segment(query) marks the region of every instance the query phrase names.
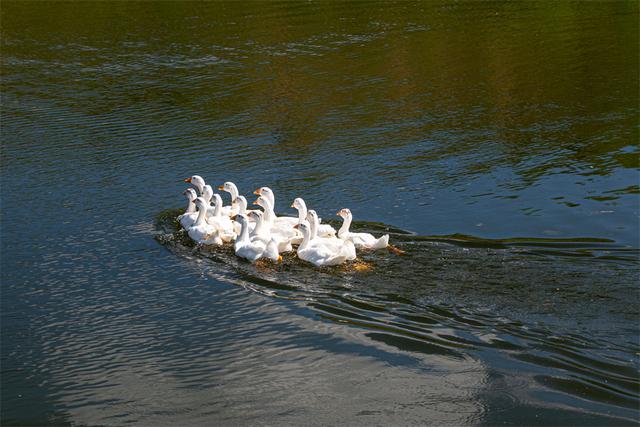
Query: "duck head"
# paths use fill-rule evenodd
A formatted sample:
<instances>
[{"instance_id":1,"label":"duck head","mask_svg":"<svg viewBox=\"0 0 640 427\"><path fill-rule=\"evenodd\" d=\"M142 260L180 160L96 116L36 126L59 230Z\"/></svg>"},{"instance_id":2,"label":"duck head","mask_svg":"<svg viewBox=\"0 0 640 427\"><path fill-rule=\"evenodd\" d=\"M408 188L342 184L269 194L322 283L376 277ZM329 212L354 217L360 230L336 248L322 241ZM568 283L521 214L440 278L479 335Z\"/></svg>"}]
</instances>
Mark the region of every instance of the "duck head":
<instances>
[{"instance_id":1,"label":"duck head","mask_svg":"<svg viewBox=\"0 0 640 427\"><path fill-rule=\"evenodd\" d=\"M205 209L208 203L202 196L198 197L197 197L194 202L199 210L201 210Z\"/></svg>"},{"instance_id":2,"label":"duck head","mask_svg":"<svg viewBox=\"0 0 640 427\"><path fill-rule=\"evenodd\" d=\"M336 213L336 215L341 217L344 218L351 216L351 212L348 208L344 208L342 209Z\"/></svg>"},{"instance_id":3,"label":"duck head","mask_svg":"<svg viewBox=\"0 0 640 427\"><path fill-rule=\"evenodd\" d=\"M303 199L298 197L299 198L295 198L291 206L293 208L300 210L307 207Z\"/></svg>"},{"instance_id":4,"label":"duck head","mask_svg":"<svg viewBox=\"0 0 640 427\"><path fill-rule=\"evenodd\" d=\"M238 212L242 214L246 214L247 205L247 201L245 197L241 195L239 195L236 199L236 200L232 202L232 205L235 209L235 206L238 206Z\"/></svg>"},{"instance_id":5,"label":"duck head","mask_svg":"<svg viewBox=\"0 0 640 427\"><path fill-rule=\"evenodd\" d=\"M255 205L261 206L262 208L266 210L269 203L268 199L266 197L262 196L258 197L253 203Z\"/></svg>"},{"instance_id":6,"label":"duck head","mask_svg":"<svg viewBox=\"0 0 640 427\"><path fill-rule=\"evenodd\" d=\"M248 217L248 218L252 219L257 222L259 222L263 217L263 212L257 211L252 211L247 215Z\"/></svg>"},{"instance_id":7,"label":"duck head","mask_svg":"<svg viewBox=\"0 0 640 427\"><path fill-rule=\"evenodd\" d=\"M300 231L305 239L308 239L310 235L310 225L308 221L305 220L295 225L293 228Z\"/></svg>"},{"instance_id":8,"label":"duck head","mask_svg":"<svg viewBox=\"0 0 640 427\"><path fill-rule=\"evenodd\" d=\"M204 186L201 193L201 197L203 197L207 202L211 202L211 200L213 196L213 190L211 186L207 184L208 185L204 185Z\"/></svg>"},{"instance_id":9,"label":"duck head","mask_svg":"<svg viewBox=\"0 0 640 427\"><path fill-rule=\"evenodd\" d=\"M255 190L254 190L253 194L257 195L261 195L268 194L272 193L272 190L268 187L261 187Z\"/></svg>"},{"instance_id":10,"label":"duck head","mask_svg":"<svg viewBox=\"0 0 640 427\"><path fill-rule=\"evenodd\" d=\"M236 185L232 182L225 182L224 184L219 186L218 188L219 190L227 192L231 194L232 198L232 203L233 201L234 203L238 196L238 190Z\"/></svg>"},{"instance_id":11,"label":"duck head","mask_svg":"<svg viewBox=\"0 0 640 427\"><path fill-rule=\"evenodd\" d=\"M309 223L311 223L316 222L318 217L316 212L314 211L316 210L308 210L307 212L307 216L306 218Z\"/></svg>"},{"instance_id":12,"label":"duck head","mask_svg":"<svg viewBox=\"0 0 640 427\"><path fill-rule=\"evenodd\" d=\"M248 224L248 219L246 215L244 214L237 214L235 217L235 221L236 221L241 224L241 227L244 224Z\"/></svg>"},{"instance_id":13,"label":"duck head","mask_svg":"<svg viewBox=\"0 0 640 427\"><path fill-rule=\"evenodd\" d=\"M197 195L196 191L192 188L188 188L181 194L185 195L189 202L194 202L197 197Z\"/></svg>"},{"instance_id":14,"label":"duck head","mask_svg":"<svg viewBox=\"0 0 640 427\"><path fill-rule=\"evenodd\" d=\"M197 188L200 193L202 193L203 187L205 186L205 182L203 178L201 176L197 175L193 175L193 176L184 179L184 181L193 185Z\"/></svg>"}]
</instances>

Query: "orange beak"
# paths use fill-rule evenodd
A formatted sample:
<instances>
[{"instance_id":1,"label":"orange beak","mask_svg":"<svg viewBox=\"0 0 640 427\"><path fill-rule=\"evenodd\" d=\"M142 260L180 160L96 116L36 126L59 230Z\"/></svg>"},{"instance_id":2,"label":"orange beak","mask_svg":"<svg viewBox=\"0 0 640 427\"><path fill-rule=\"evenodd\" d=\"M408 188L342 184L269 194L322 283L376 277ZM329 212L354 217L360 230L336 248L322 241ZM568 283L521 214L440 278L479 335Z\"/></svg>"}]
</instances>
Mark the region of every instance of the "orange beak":
<instances>
[{"instance_id":1,"label":"orange beak","mask_svg":"<svg viewBox=\"0 0 640 427\"><path fill-rule=\"evenodd\" d=\"M259 205L258 201L257 200L252 203L254 205Z\"/></svg>"},{"instance_id":2,"label":"orange beak","mask_svg":"<svg viewBox=\"0 0 640 427\"><path fill-rule=\"evenodd\" d=\"M293 204L290 206L293 208L295 208L295 205Z\"/></svg>"},{"instance_id":3,"label":"orange beak","mask_svg":"<svg viewBox=\"0 0 640 427\"><path fill-rule=\"evenodd\" d=\"M299 229L299 224L297 224L292 228L296 229Z\"/></svg>"},{"instance_id":4,"label":"orange beak","mask_svg":"<svg viewBox=\"0 0 640 427\"><path fill-rule=\"evenodd\" d=\"M252 193L256 195L261 195L261 189L259 188L257 189Z\"/></svg>"},{"instance_id":5,"label":"orange beak","mask_svg":"<svg viewBox=\"0 0 640 427\"><path fill-rule=\"evenodd\" d=\"M184 179L184 182L189 183L191 183L192 179L191 177Z\"/></svg>"},{"instance_id":6,"label":"orange beak","mask_svg":"<svg viewBox=\"0 0 640 427\"><path fill-rule=\"evenodd\" d=\"M279 263L283 262L282 261L282 257L283 256L279 255L277 261Z\"/></svg>"},{"instance_id":7,"label":"orange beak","mask_svg":"<svg viewBox=\"0 0 640 427\"><path fill-rule=\"evenodd\" d=\"M341 216L341 211L339 211L335 214L338 216Z\"/></svg>"},{"instance_id":8,"label":"orange beak","mask_svg":"<svg viewBox=\"0 0 640 427\"><path fill-rule=\"evenodd\" d=\"M218 185L218 190L224 190L224 185L220 185L219 187Z\"/></svg>"}]
</instances>

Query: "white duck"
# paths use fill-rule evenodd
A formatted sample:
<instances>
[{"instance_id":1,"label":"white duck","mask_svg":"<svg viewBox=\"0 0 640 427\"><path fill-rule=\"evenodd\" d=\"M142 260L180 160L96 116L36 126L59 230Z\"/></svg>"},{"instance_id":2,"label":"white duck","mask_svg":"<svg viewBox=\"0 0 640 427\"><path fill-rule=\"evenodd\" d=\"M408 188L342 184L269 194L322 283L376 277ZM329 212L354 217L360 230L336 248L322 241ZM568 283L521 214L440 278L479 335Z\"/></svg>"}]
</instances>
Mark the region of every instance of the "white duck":
<instances>
[{"instance_id":1,"label":"white duck","mask_svg":"<svg viewBox=\"0 0 640 427\"><path fill-rule=\"evenodd\" d=\"M297 224L297 218L295 220L296 224L292 224L285 221L278 221L270 201L265 196L261 196L253 203L264 208L264 220L269 229L270 232L274 234L278 234L289 241L298 239L301 243L299 232L292 227ZM298 243L296 240L292 243Z\"/></svg>"},{"instance_id":2,"label":"white duck","mask_svg":"<svg viewBox=\"0 0 640 427\"><path fill-rule=\"evenodd\" d=\"M234 209L238 209L236 214L240 214L247 215L251 213L252 212L262 212L258 210L251 210L247 209L247 203L248 203L245 197L241 195L239 195L233 203ZM250 220L249 218L250 222L251 224L251 218Z\"/></svg>"},{"instance_id":3,"label":"white duck","mask_svg":"<svg viewBox=\"0 0 640 427\"><path fill-rule=\"evenodd\" d=\"M319 219L315 210L308 210L307 217L310 227L310 240L315 244L321 244L328 247L337 252L343 251L343 246L347 246L344 253L348 253L347 261L356 259L356 247L348 240L343 240L334 236L328 237L322 237L317 235L317 231L319 223Z\"/></svg>"},{"instance_id":4,"label":"white duck","mask_svg":"<svg viewBox=\"0 0 640 427\"><path fill-rule=\"evenodd\" d=\"M196 191L192 188L188 188L181 194L185 195L188 201L188 205L186 211L182 214L177 217L177 219L185 230L193 225L197 219L198 213L194 202L197 197Z\"/></svg>"},{"instance_id":5,"label":"white duck","mask_svg":"<svg viewBox=\"0 0 640 427\"><path fill-rule=\"evenodd\" d=\"M298 209L298 224L304 220L309 218L306 217L308 212L305 201L301 198L295 198L291 206L292 207ZM331 225L327 224L320 224L320 219L318 218L317 235L321 237L333 237L336 235L336 231ZM311 226L313 226L313 222L312 224L310 220Z\"/></svg>"},{"instance_id":6,"label":"white duck","mask_svg":"<svg viewBox=\"0 0 640 427\"><path fill-rule=\"evenodd\" d=\"M207 184L203 186L203 190L202 191L201 196L207 203L207 210L208 208L207 215L209 216L213 215L216 207L211 205L211 201L213 196L213 190L211 186Z\"/></svg>"},{"instance_id":7,"label":"white duck","mask_svg":"<svg viewBox=\"0 0 640 427\"><path fill-rule=\"evenodd\" d=\"M275 211L275 197L273 191L268 187L261 187L253 192L255 194L264 197L268 200L271 206L273 211ZM273 218L273 223L285 224L291 227L299 223L298 218L285 216L277 217L274 213Z\"/></svg>"},{"instance_id":8,"label":"white duck","mask_svg":"<svg viewBox=\"0 0 640 427\"><path fill-rule=\"evenodd\" d=\"M241 225L241 232L234 245L235 253L238 256L246 259L253 263L259 259L264 257L272 260L279 263L282 259L278 252L277 244L273 239L266 243L259 239L252 240L249 236L248 218L242 214L238 214L236 218Z\"/></svg>"},{"instance_id":9,"label":"white duck","mask_svg":"<svg viewBox=\"0 0 640 427\"><path fill-rule=\"evenodd\" d=\"M211 185L207 184L203 187L202 197L209 203L208 214L214 216L215 206L211 206L211 201L213 197L214 193ZM221 214L225 216L231 216L232 206L221 206Z\"/></svg>"},{"instance_id":10,"label":"white duck","mask_svg":"<svg viewBox=\"0 0 640 427\"><path fill-rule=\"evenodd\" d=\"M351 241L346 241L344 245L338 250L324 245L318 242L319 239L311 240L310 224L306 220L295 226L303 235L303 240L297 250L297 254L299 258L309 262L319 267L342 264L349 258L353 244Z\"/></svg>"},{"instance_id":11,"label":"white duck","mask_svg":"<svg viewBox=\"0 0 640 427\"><path fill-rule=\"evenodd\" d=\"M190 183L197 188L199 196L200 194L201 196L205 185L205 181L204 180L201 176L197 175L192 175L194 176L184 179L184 182Z\"/></svg>"},{"instance_id":12,"label":"white duck","mask_svg":"<svg viewBox=\"0 0 640 427\"><path fill-rule=\"evenodd\" d=\"M233 216L239 213L238 207L235 204L237 197L238 199L239 193L237 187L233 182L226 182L218 187L219 190L224 191L230 193L231 197L231 206L223 206L223 214L229 216Z\"/></svg>"},{"instance_id":13,"label":"white duck","mask_svg":"<svg viewBox=\"0 0 640 427\"><path fill-rule=\"evenodd\" d=\"M262 257L270 260L275 263L279 263L282 262L282 256L279 254L277 242L272 238L267 244L264 252L263 253Z\"/></svg>"},{"instance_id":14,"label":"white duck","mask_svg":"<svg viewBox=\"0 0 640 427\"><path fill-rule=\"evenodd\" d=\"M214 202L214 210L213 214L207 218L207 222L211 225L215 227L219 235L224 242L230 242L236 239L236 234L233 222L228 216L222 214L222 200L219 194L213 194Z\"/></svg>"},{"instance_id":15,"label":"white duck","mask_svg":"<svg viewBox=\"0 0 640 427\"><path fill-rule=\"evenodd\" d=\"M207 203L202 197L196 197L195 204L198 210L198 215L196 221L188 230L189 237L198 243L209 245L222 245L223 242L215 227L207 223L206 219Z\"/></svg>"},{"instance_id":16,"label":"white duck","mask_svg":"<svg viewBox=\"0 0 640 427\"><path fill-rule=\"evenodd\" d=\"M350 209L345 208L335 214L343 218L343 223L338 232L338 237L344 240L351 240L357 249L380 249L388 247L389 235L386 234L377 239L372 235L368 233L358 233L350 232L349 228L352 221L352 215Z\"/></svg>"},{"instance_id":17,"label":"white duck","mask_svg":"<svg viewBox=\"0 0 640 427\"><path fill-rule=\"evenodd\" d=\"M239 213L248 217L249 225L249 229L251 233L255 227L256 223L249 215L252 212L262 212L258 210L247 210L247 201L245 197L240 194L233 203L234 209L237 209L237 214L231 217L233 221L235 233L239 236L241 229L239 222L234 220Z\"/></svg>"},{"instance_id":18,"label":"white duck","mask_svg":"<svg viewBox=\"0 0 640 427\"><path fill-rule=\"evenodd\" d=\"M273 233L264 220L264 216L263 212L257 211L253 211L248 214L248 218L253 219L256 223L254 230L250 233L251 240L262 240L265 244L272 240L274 240L277 244L279 252L288 252L293 250L290 236L284 235L278 232L277 228Z\"/></svg>"}]
</instances>

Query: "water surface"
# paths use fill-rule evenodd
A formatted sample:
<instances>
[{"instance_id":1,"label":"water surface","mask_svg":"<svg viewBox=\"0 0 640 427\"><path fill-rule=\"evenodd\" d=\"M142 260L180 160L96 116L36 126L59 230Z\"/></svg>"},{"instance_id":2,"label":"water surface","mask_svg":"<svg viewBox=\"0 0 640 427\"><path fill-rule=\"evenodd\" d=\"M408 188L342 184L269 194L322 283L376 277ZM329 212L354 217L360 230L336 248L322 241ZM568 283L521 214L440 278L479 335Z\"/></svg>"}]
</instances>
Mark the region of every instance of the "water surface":
<instances>
[{"instance_id":1,"label":"water surface","mask_svg":"<svg viewBox=\"0 0 640 427\"><path fill-rule=\"evenodd\" d=\"M634 2L580 3L375 3L2 3L2 173L2 303L2 424L140 425L282 424L617 425L638 423L640 398L638 259L639 243L638 156L638 5ZM237 260L228 250L193 249L173 227L174 210L182 205L183 178L197 173L216 186L231 179L245 196L262 184L275 190L277 210L291 215L290 201L300 195L327 221L343 206L353 210L357 228L390 233L392 241L408 253L401 257L383 252L360 256L369 269L313 269L288 257L279 268L258 268Z\"/></svg>"}]
</instances>

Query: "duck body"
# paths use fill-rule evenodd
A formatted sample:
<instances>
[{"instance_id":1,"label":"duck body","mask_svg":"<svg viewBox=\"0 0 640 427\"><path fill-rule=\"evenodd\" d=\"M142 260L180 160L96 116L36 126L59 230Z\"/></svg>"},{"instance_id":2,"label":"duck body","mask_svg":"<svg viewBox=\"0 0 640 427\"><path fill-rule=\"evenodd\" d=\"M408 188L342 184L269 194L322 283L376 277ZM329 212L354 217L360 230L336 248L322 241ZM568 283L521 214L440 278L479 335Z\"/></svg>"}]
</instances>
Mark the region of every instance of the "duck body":
<instances>
[{"instance_id":1,"label":"duck body","mask_svg":"<svg viewBox=\"0 0 640 427\"><path fill-rule=\"evenodd\" d=\"M271 237L277 241L280 252L288 252L293 250L292 245L298 236L293 226L289 227L284 227L272 226L270 233Z\"/></svg>"},{"instance_id":2,"label":"duck body","mask_svg":"<svg viewBox=\"0 0 640 427\"><path fill-rule=\"evenodd\" d=\"M278 249L278 245L274 239L271 239L267 244L264 252L263 253L263 258L265 258L277 263L282 261L282 258Z\"/></svg>"},{"instance_id":3,"label":"duck body","mask_svg":"<svg viewBox=\"0 0 640 427\"><path fill-rule=\"evenodd\" d=\"M344 240L348 240L352 241L355 247L359 249L382 249L388 247L389 235L384 235L379 238L376 238L372 235L368 233L357 233L349 232L349 233L342 234L340 238Z\"/></svg>"},{"instance_id":4,"label":"duck body","mask_svg":"<svg viewBox=\"0 0 640 427\"><path fill-rule=\"evenodd\" d=\"M249 236L248 218L240 213L237 217L239 223L241 224L241 232L234 245L235 254L240 257L248 260L254 264L259 259L265 257L272 259L275 257L276 261L279 257L277 245L274 241L271 240L265 243L262 239L251 239Z\"/></svg>"},{"instance_id":5,"label":"duck body","mask_svg":"<svg viewBox=\"0 0 640 427\"><path fill-rule=\"evenodd\" d=\"M334 237L334 239L336 235L336 231L331 225L327 224L319 224L318 227L318 235L319 237L328 238Z\"/></svg>"},{"instance_id":6,"label":"duck body","mask_svg":"<svg viewBox=\"0 0 640 427\"><path fill-rule=\"evenodd\" d=\"M218 193L213 195L214 201L214 208L213 215L208 217L206 221L216 229L219 235L224 242L230 242L236 239L236 231L232 220L227 216L222 213L222 200Z\"/></svg>"},{"instance_id":7,"label":"duck body","mask_svg":"<svg viewBox=\"0 0 640 427\"><path fill-rule=\"evenodd\" d=\"M256 211L249 214L248 217L254 220L256 225L250 236L251 240L259 240L266 244L273 240L277 246L279 252L288 252L293 250L290 236L278 232L269 227L269 225L265 223L263 212Z\"/></svg>"},{"instance_id":8,"label":"duck body","mask_svg":"<svg viewBox=\"0 0 640 427\"><path fill-rule=\"evenodd\" d=\"M195 222L197 218L198 214L196 207L194 202L197 196L196 192L193 188L189 188L182 193L187 197L188 203L187 208L185 212L177 217L177 219L180 223L183 228L186 229L190 228Z\"/></svg>"},{"instance_id":9,"label":"duck body","mask_svg":"<svg viewBox=\"0 0 640 427\"><path fill-rule=\"evenodd\" d=\"M266 246L263 242L251 241L242 243L236 242L234 246L236 256L246 259L253 263L260 259L266 248Z\"/></svg>"},{"instance_id":10,"label":"duck body","mask_svg":"<svg viewBox=\"0 0 640 427\"><path fill-rule=\"evenodd\" d=\"M351 254L355 249L351 241L347 241L339 248L332 247L322 244L319 240L310 240L310 225L306 220L297 226L303 235L303 240L298 248L297 253L299 258L313 264L318 267L337 265L341 264L347 261Z\"/></svg>"},{"instance_id":11,"label":"duck body","mask_svg":"<svg viewBox=\"0 0 640 427\"><path fill-rule=\"evenodd\" d=\"M358 233L350 232L349 228L352 221L352 215L349 209L344 208L336 214L343 218L343 223L338 232L338 237L343 240L348 240L353 242L354 246L358 249L382 249L388 247L389 235L387 234L377 238L371 234L367 233Z\"/></svg>"},{"instance_id":12,"label":"duck body","mask_svg":"<svg viewBox=\"0 0 640 427\"><path fill-rule=\"evenodd\" d=\"M308 210L307 217L310 227L310 239L313 244L324 246L337 253L341 253L346 255L348 260L352 260L356 259L356 248L352 241L338 238L334 236L323 237L318 235L319 223L319 219L316 212L313 210Z\"/></svg>"},{"instance_id":13,"label":"duck body","mask_svg":"<svg viewBox=\"0 0 640 427\"><path fill-rule=\"evenodd\" d=\"M185 213L179 216L178 220L184 229L188 229L195 223L197 216L197 212L192 212L194 213Z\"/></svg>"},{"instance_id":14,"label":"duck body","mask_svg":"<svg viewBox=\"0 0 640 427\"><path fill-rule=\"evenodd\" d=\"M191 226L188 230L188 234L191 239L200 244L209 245L222 245L223 241L215 229L208 224L203 224L199 225L195 225Z\"/></svg>"},{"instance_id":15,"label":"duck body","mask_svg":"<svg viewBox=\"0 0 640 427\"><path fill-rule=\"evenodd\" d=\"M293 228L298 223L298 218L285 217L276 218L273 208L268 198L264 196L260 196L254 203L264 208L264 222L269 231L274 238L278 241L280 246L285 241L289 248L283 251L293 250L289 246L297 241L301 241L301 234ZM288 221L278 221L278 219L287 218L290 220ZM290 221L291 219L296 220L293 222Z\"/></svg>"},{"instance_id":16,"label":"duck body","mask_svg":"<svg viewBox=\"0 0 640 427\"><path fill-rule=\"evenodd\" d=\"M198 216L194 224L188 228L188 234L191 239L200 244L211 245L221 245L223 242L216 228L205 221L206 213L206 202L203 197L198 197L195 202L198 209Z\"/></svg>"},{"instance_id":17,"label":"duck body","mask_svg":"<svg viewBox=\"0 0 640 427\"><path fill-rule=\"evenodd\" d=\"M299 258L313 264L318 267L330 266L335 265L339 265L347 261L349 255L345 254L337 254L333 251L321 245L311 245L303 249L298 249L297 253Z\"/></svg>"}]
</instances>

